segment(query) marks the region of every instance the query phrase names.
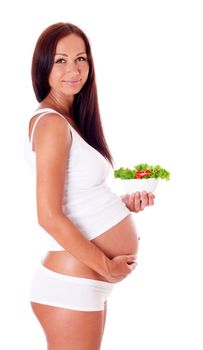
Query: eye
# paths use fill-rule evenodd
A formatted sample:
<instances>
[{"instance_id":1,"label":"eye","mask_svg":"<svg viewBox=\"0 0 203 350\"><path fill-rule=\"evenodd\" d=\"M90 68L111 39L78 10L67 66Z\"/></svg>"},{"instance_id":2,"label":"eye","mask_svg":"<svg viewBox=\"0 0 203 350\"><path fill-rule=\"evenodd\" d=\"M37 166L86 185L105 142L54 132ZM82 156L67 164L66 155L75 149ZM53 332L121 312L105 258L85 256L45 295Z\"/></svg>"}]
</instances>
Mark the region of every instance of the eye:
<instances>
[{"instance_id":1,"label":"eye","mask_svg":"<svg viewBox=\"0 0 203 350\"><path fill-rule=\"evenodd\" d=\"M88 61L87 60L85 57L81 56L76 59L80 62L84 61Z\"/></svg>"},{"instance_id":2,"label":"eye","mask_svg":"<svg viewBox=\"0 0 203 350\"><path fill-rule=\"evenodd\" d=\"M61 64L65 63L65 60L61 58L59 59L58 59L54 62L57 64Z\"/></svg>"}]
</instances>

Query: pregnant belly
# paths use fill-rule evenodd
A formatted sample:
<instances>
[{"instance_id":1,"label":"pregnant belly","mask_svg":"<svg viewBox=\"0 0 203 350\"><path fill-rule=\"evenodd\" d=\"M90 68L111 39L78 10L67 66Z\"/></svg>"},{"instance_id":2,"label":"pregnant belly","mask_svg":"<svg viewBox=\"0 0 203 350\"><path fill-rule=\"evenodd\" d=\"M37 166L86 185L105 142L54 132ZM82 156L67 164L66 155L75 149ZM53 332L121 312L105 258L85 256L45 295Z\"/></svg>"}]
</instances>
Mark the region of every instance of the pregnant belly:
<instances>
[{"instance_id":1,"label":"pregnant belly","mask_svg":"<svg viewBox=\"0 0 203 350\"><path fill-rule=\"evenodd\" d=\"M138 236L135 224L133 219L132 214L130 214L117 224L112 227L91 241L106 254L110 259L116 256L121 255L137 254L138 248ZM46 256L42 261L43 265L52 270L56 272L73 276L91 278L101 280L105 280L103 277L93 270L86 265L82 263L66 251L57 251L53 252L48 252Z\"/></svg>"},{"instance_id":2,"label":"pregnant belly","mask_svg":"<svg viewBox=\"0 0 203 350\"><path fill-rule=\"evenodd\" d=\"M138 246L138 237L136 227L133 219L132 214L130 214L117 224L106 231L93 240L92 241L110 258L120 255L137 254Z\"/></svg>"}]
</instances>

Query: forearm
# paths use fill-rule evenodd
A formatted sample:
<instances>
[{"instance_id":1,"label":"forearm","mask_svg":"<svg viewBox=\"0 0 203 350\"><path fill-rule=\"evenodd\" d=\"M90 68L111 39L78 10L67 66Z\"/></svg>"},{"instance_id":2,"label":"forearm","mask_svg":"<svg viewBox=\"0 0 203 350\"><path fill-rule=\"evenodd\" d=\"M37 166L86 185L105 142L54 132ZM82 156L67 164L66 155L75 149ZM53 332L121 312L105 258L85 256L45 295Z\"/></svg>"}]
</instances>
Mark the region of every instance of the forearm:
<instances>
[{"instance_id":1,"label":"forearm","mask_svg":"<svg viewBox=\"0 0 203 350\"><path fill-rule=\"evenodd\" d=\"M60 244L63 248L77 259L91 268L97 272L101 275L105 277L108 275L108 264L110 261L106 255L93 243L84 237L74 224L63 214L59 214L55 215L44 223L40 223L41 226Z\"/></svg>"}]
</instances>

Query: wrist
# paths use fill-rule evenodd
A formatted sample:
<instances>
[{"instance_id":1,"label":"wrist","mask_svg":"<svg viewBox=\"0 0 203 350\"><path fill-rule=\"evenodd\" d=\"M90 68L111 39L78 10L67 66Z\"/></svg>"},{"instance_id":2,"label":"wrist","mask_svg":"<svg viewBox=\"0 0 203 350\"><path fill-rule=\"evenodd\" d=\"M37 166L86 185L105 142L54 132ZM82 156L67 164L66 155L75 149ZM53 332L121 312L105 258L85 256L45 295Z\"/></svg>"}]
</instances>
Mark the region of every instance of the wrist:
<instances>
[{"instance_id":1,"label":"wrist","mask_svg":"<svg viewBox=\"0 0 203 350\"><path fill-rule=\"evenodd\" d=\"M129 195L121 195L120 197L122 201L126 206L128 209L129 209L127 204Z\"/></svg>"},{"instance_id":2,"label":"wrist","mask_svg":"<svg viewBox=\"0 0 203 350\"><path fill-rule=\"evenodd\" d=\"M100 262L98 269L99 274L106 278L106 279L110 279L108 278L111 277L111 272L110 274L111 268L111 260L105 255L104 254Z\"/></svg>"},{"instance_id":3,"label":"wrist","mask_svg":"<svg viewBox=\"0 0 203 350\"><path fill-rule=\"evenodd\" d=\"M91 249L89 253L88 257L86 260L86 264L88 265L99 274L104 277L107 278L108 278L110 269L110 264L111 260L105 255L103 251L98 248L93 242L89 242L90 246L91 244Z\"/></svg>"},{"instance_id":4,"label":"wrist","mask_svg":"<svg viewBox=\"0 0 203 350\"><path fill-rule=\"evenodd\" d=\"M124 201L125 199L125 195L120 195L121 200Z\"/></svg>"}]
</instances>

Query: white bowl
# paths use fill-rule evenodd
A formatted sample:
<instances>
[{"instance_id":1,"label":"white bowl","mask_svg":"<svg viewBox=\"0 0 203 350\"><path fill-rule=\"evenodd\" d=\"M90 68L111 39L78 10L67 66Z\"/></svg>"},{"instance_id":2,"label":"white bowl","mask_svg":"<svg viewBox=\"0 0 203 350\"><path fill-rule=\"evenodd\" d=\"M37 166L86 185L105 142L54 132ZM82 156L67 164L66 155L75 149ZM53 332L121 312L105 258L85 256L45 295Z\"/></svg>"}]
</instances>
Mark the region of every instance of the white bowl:
<instances>
[{"instance_id":1,"label":"white bowl","mask_svg":"<svg viewBox=\"0 0 203 350\"><path fill-rule=\"evenodd\" d=\"M137 191L139 191L154 192L156 189L159 181L158 179L150 178L148 179L120 179L121 183L128 194L129 193L133 193Z\"/></svg>"}]
</instances>

